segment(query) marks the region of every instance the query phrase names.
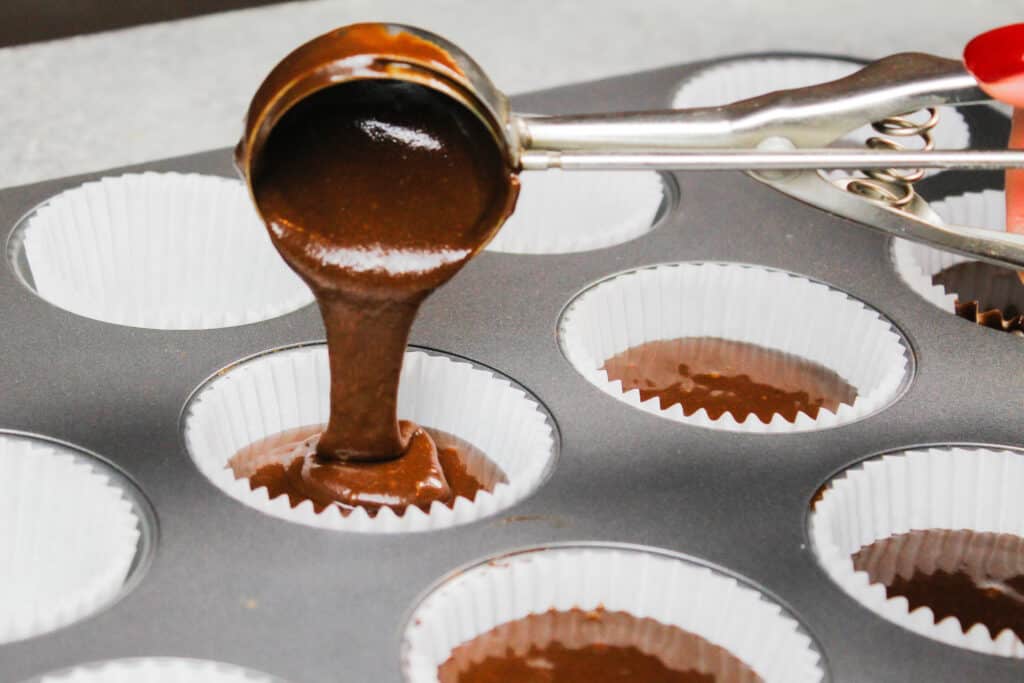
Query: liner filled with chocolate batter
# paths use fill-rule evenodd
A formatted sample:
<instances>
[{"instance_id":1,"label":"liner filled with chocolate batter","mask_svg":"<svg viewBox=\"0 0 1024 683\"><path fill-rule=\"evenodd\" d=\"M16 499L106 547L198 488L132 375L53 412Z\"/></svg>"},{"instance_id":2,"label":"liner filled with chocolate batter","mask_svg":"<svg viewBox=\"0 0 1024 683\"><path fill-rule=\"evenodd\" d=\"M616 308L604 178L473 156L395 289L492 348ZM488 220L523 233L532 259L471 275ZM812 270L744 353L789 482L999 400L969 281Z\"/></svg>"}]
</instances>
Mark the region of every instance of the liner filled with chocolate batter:
<instances>
[{"instance_id":1,"label":"liner filled with chocolate batter","mask_svg":"<svg viewBox=\"0 0 1024 683\"><path fill-rule=\"evenodd\" d=\"M549 680L566 683L763 683L763 679L729 652L690 632L646 617L641 619L623 611L612 612L599 607L593 610L570 609L562 611L553 609L505 623L457 647L438 669L439 683L487 683L495 681L522 681Z\"/></svg>"},{"instance_id":2,"label":"liner filled with chocolate batter","mask_svg":"<svg viewBox=\"0 0 1024 683\"><path fill-rule=\"evenodd\" d=\"M496 557L456 573L437 585L414 609L405 627L402 646L403 674L409 683L468 683L497 680L546 680L557 672L556 681L652 681L682 683L755 683L766 680L808 683L824 681L819 651L789 612L755 589L728 575L694 562L646 549L596 545L556 545Z\"/></svg>"},{"instance_id":3,"label":"liner filled with chocolate batter","mask_svg":"<svg viewBox=\"0 0 1024 683\"><path fill-rule=\"evenodd\" d=\"M609 277L581 293L567 306L559 325L560 342L568 359L584 377L610 395L644 411L689 424L733 431L773 433L813 430L849 423L881 409L896 399L912 373L909 349L898 329L878 312L838 290L791 273L738 264L716 263L681 263L656 266Z\"/></svg>"},{"instance_id":4,"label":"liner filled with chocolate batter","mask_svg":"<svg viewBox=\"0 0 1024 683\"><path fill-rule=\"evenodd\" d=\"M952 446L899 452L868 460L833 479L812 503L810 524L815 553L825 570L848 594L884 618L921 635L975 651L1013 657L1024 657L1024 509L1018 483L1024 480L1024 454L1017 451Z\"/></svg>"},{"instance_id":5,"label":"liner filled with chocolate batter","mask_svg":"<svg viewBox=\"0 0 1024 683\"><path fill-rule=\"evenodd\" d=\"M904 240L894 239L892 249L892 256L896 269L905 283L929 302L941 309L982 326L1024 336L1024 286L1015 271L970 260L960 255ZM945 221L977 228L1005 230L1005 200L1003 191L991 189L951 196L932 203L932 207Z\"/></svg>"},{"instance_id":6,"label":"liner filled with chocolate batter","mask_svg":"<svg viewBox=\"0 0 1024 683\"><path fill-rule=\"evenodd\" d=\"M954 311L960 317L988 328L1009 332L1019 336L1024 334L1024 284L1016 271L980 262L962 262L944 269L933 275L932 282L941 287L948 293L955 296Z\"/></svg>"},{"instance_id":7,"label":"liner filled with chocolate batter","mask_svg":"<svg viewBox=\"0 0 1024 683\"><path fill-rule=\"evenodd\" d=\"M415 422L435 436L440 463L452 494L439 493L424 504L411 503L401 497L416 480L419 464L390 461L379 463L343 463L359 486L344 497L337 490L324 494L287 472L312 450L330 414L328 353L325 344L313 343L268 351L218 371L192 395L183 413L186 448L198 467L214 484L239 501L262 512L307 525L338 530L377 533L418 531L448 527L476 520L513 505L539 486L553 467L558 445L550 415L530 393L496 371L442 354L413 349L404 354L396 412L404 420ZM449 449L459 446L457 455Z\"/></svg>"}]
</instances>

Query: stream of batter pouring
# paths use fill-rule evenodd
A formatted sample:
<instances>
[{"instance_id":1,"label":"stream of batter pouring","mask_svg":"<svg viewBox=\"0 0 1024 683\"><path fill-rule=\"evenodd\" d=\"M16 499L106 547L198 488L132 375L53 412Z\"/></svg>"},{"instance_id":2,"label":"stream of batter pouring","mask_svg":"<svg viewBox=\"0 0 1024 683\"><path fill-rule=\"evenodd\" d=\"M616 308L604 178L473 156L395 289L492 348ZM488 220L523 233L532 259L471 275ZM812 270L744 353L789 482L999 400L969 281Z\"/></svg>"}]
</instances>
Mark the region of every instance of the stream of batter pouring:
<instances>
[{"instance_id":1,"label":"stream of batter pouring","mask_svg":"<svg viewBox=\"0 0 1024 683\"><path fill-rule=\"evenodd\" d=\"M449 496L432 437L417 425L397 419L398 382L411 326L424 299L450 278L489 241L514 207L519 183L488 126L463 104L435 87L374 75L371 64L362 66L361 77L332 84L333 61L361 53L407 53L418 59L447 60L441 49L405 33L393 33L374 26L355 26L322 37L298 49L275 69L255 98L249 119L280 102L275 88L288 89L301 75L321 69L328 81L299 99L257 136L248 136L239 147L240 167L248 171L253 197L279 253L313 290L325 325L331 377L329 422L321 436L313 441L302 476L317 478L317 486L344 492L359 487L359 464L399 459L408 464L392 484L413 505Z\"/></svg>"}]
</instances>

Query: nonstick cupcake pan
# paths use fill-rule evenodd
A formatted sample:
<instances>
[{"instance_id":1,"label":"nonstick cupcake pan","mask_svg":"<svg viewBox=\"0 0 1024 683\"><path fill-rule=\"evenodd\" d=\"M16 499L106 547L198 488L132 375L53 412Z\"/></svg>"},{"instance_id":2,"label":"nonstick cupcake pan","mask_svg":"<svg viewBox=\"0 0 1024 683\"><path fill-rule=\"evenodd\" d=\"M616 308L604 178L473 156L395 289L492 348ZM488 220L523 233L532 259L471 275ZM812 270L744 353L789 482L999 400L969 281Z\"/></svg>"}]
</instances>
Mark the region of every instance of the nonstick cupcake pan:
<instances>
[{"instance_id":1,"label":"nonstick cupcake pan","mask_svg":"<svg viewBox=\"0 0 1024 683\"><path fill-rule=\"evenodd\" d=\"M433 531L391 534L346 532L297 524L242 505L214 486L188 456L180 417L191 393L219 370L255 353L323 338L322 323L314 305L263 322L206 330L146 329L102 322L68 312L35 295L18 238L7 240L7 262L0 267L0 388L0 427L63 441L108 460L136 485L146 507L136 566L119 598L91 617L43 635L0 645L0 682L18 683L87 662L132 657L178 657L220 661L295 683L402 681L400 649L407 618L429 589L452 572L516 549L579 542L647 547L702 563L739 578L789 610L819 649L825 681L1020 681L1024 676L1021 660L970 652L905 631L862 606L832 581L816 560L807 527L812 497L833 475L873 455L931 444L982 444L1005 448L1020 444L1024 381L1021 339L965 322L927 303L902 282L892 265L888 238L785 197L741 172L664 174L665 200L652 231L622 244L592 251L559 255L483 253L426 302L413 330L411 344L495 369L529 390L545 407L555 428L557 456L537 490L511 507L469 524ZM571 365L558 341L559 316L576 295L617 272L676 262L728 262L793 272L846 293L890 321L907 348L906 377L891 401L877 410L836 426L789 433L744 433L688 424L638 409L603 392ZM514 97L517 111L560 113L666 107L700 62ZM92 179L145 170L235 176L230 149L220 150L0 191L0 226L13 236L20 219L43 201ZM939 173L918 184L929 199L1001 186L999 174ZM983 107L964 110L973 147L996 147L1005 142L1009 122L999 111ZM806 320L837 317L809 306Z\"/></svg>"}]
</instances>

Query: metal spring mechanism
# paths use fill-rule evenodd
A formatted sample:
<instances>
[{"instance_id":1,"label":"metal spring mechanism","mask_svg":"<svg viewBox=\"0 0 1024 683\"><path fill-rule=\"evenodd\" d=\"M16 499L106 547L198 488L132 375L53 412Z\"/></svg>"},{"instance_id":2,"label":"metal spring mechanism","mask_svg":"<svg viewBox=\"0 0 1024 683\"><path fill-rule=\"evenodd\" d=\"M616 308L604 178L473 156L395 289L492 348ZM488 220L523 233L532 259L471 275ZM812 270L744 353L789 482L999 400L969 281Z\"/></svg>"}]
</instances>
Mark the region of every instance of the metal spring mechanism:
<instances>
[{"instance_id":1,"label":"metal spring mechanism","mask_svg":"<svg viewBox=\"0 0 1024 683\"><path fill-rule=\"evenodd\" d=\"M915 169L878 169L861 171L866 177L858 177L850 179L845 186L848 191L865 197L884 202L896 208L902 207L911 203L915 196L914 184L925 176L925 168ZM937 108L926 108L929 118L920 124L909 118L911 113L888 117L872 124L873 129L879 133L888 137L875 136L868 139L865 144L871 149L902 151L909 148L892 137L920 137L924 144L923 151L931 151L934 147L932 132L940 120Z\"/></svg>"}]
</instances>

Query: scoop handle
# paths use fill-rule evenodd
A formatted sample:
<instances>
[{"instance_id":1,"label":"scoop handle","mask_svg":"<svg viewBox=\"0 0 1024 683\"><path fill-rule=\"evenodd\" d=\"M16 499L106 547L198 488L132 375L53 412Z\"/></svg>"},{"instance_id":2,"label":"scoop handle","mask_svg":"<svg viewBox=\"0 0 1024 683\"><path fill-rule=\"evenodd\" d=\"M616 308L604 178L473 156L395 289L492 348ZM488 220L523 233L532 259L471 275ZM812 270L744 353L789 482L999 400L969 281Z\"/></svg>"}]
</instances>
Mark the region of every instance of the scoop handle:
<instances>
[{"instance_id":1,"label":"scoop handle","mask_svg":"<svg viewBox=\"0 0 1024 683\"><path fill-rule=\"evenodd\" d=\"M654 153L677 152L702 148L754 148L768 138L786 138L801 147L823 147L851 131L873 121L934 106L974 104L991 101L960 62L922 53L904 53L883 58L844 78L819 85L774 92L722 106L688 109L542 117L513 115L509 125L514 126L523 151L541 151L551 154L575 152L618 153Z\"/></svg>"}]
</instances>

